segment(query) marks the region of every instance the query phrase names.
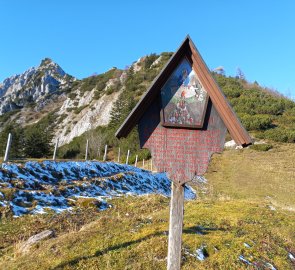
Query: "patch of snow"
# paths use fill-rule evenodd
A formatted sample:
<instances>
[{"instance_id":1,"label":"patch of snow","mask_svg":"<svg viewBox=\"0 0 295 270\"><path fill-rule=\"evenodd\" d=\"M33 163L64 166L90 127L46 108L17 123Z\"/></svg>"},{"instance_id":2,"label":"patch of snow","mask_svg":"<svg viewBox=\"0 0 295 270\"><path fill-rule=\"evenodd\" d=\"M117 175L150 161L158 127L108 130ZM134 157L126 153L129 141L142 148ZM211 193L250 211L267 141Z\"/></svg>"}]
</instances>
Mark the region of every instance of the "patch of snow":
<instances>
[{"instance_id":1,"label":"patch of snow","mask_svg":"<svg viewBox=\"0 0 295 270\"><path fill-rule=\"evenodd\" d=\"M226 142L224 145L225 148L232 149L237 149L235 150L239 149L243 149L244 148L240 145L237 145L235 141L233 140Z\"/></svg>"},{"instance_id":2,"label":"patch of snow","mask_svg":"<svg viewBox=\"0 0 295 270\"><path fill-rule=\"evenodd\" d=\"M208 255L205 249L207 247L203 245L200 245L202 246L193 253L192 254L188 248L184 248L184 254L188 255L197 259L201 261L204 261L208 256Z\"/></svg>"},{"instance_id":3,"label":"patch of snow","mask_svg":"<svg viewBox=\"0 0 295 270\"><path fill-rule=\"evenodd\" d=\"M272 264L267 262L266 264L265 262L265 266L269 268L267 269L273 270L277 270Z\"/></svg>"},{"instance_id":4,"label":"patch of snow","mask_svg":"<svg viewBox=\"0 0 295 270\"><path fill-rule=\"evenodd\" d=\"M270 205L269 204L269 209L273 211L276 211L276 208L274 206Z\"/></svg>"},{"instance_id":5,"label":"patch of snow","mask_svg":"<svg viewBox=\"0 0 295 270\"><path fill-rule=\"evenodd\" d=\"M6 205L6 203L5 202L1 202L0 200L0 206L5 207Z\"/></svg>"},{"instance_id":6,"label":"patch of snow","mask_svg":"<svg viewBox=\"0 0 295 270\"><path fill-rule=\"evenodd\" d=\"M245 241L244 245L245 247L250 248L252 247L247 243Z\"/></svg>"},{"instance_id":7,"label":"patch of snow","mask_svg":"<svg viewBox=\"0 0 295 270\"><path fill-rule=\"evenodd\" d=\"M208 182L206 178L203 176L197 176L196 179L193 180L195 181L202 184L206 184Z\"/></svg>"},{"instance_id":8,"label":"patch of snow","mask_svg":"<svg viewBox=\"0 0 295 270\"><path fill-rule=\"evenodd\" d=\"M240 260L244 263L248 265L252 265L252 263L246 259L245 258L242 254L241 256L240 254L239 259Z\"/></svg>"},{"instance_id":9,"label":"patch of snow","mask_svg":"<svg viewBox=\"0 0 295 270\"><path fill-rule=\"evenodd\" d=\"M224 145L225 148L235 148L237 145L234 140L230 140L232 141L227 141Z\"/></svg>"},{"instance_id":10,"label":"patch of snow","mask_svg":"<svg viewBox=\"0 0 295 270\"><path fill-rule=\"evenodd\" d=\"M93 198L100 201L98 209L103 210L109 207L106 200L116 197L145 195L154 193L169 197L170 193L171 182L167 177L165 173L155 173L131 166L110 162L105 163L94 161L81 162L77 161L59 162L50 161L36 162L29 161L23 165L19 164L9 163L2 164L3 172L2 182L9 183L8 188L15 188L14 196L10 204L15 216L19 216L28 213L45 213L47 209L51 209L56 212L72 209L69 203L75 201L78 197ZM186 200L193 200L196 196L196 191L186 184L184 195ZM10 180L16 180L23 185L14 186L14 182Z\"/></svg>"},{"instance_id":11,"label":"patch of snow","mask_svg":"<svg viewBox=\"0 0 295 270\"><path fill-rule=\"evenodd\" d=\"M201 261L203 261L208 257L206 253L205 252L205 247L207 247L202 245L199 249L196 250L196 258Z\"/></svg>"},{"instance_id":12,"label":"patch of snow","mask_svg":"<svg viewBox=\"0 0 295 270\"><path fill-rule=\"evenodd\" d=\"M264 141L255 141L254 144L257 145L262 144L266 144L266 142Z\"/></svg>"},{"instance_id":13,"label":"patch of snow","mask_svg":"<svg viewBox=\"0 0 295 270\"><path fill-rule=\"evenodd\" d=\"M45 208L39 205L38 204L32 212L34 214L46 214L47 212L43 209Z\"/></svg>"},{"instance_id":14,"label":"patch of snow","mask_svg":"<svg viewBox=\"0 0 295 270\"><path fill-rule=\"evenodd\" d=\"M22 215L28 213L28 210L27 210L23 207L18 206L11 202L10 203L11 208L12 206L12 210L14 214L14 217L17 217Z\"/></svg>"}]
</instances>

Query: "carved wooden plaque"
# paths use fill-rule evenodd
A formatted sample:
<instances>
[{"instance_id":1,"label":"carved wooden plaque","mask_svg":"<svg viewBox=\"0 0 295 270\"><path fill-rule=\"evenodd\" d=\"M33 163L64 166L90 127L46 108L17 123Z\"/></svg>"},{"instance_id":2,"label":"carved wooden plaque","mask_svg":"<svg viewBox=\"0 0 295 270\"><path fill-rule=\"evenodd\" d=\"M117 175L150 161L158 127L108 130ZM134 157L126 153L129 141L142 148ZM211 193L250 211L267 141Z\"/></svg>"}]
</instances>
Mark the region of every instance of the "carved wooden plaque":
<instances>
[{"instance_id":1,"label":"carved wooden plaque","mask_svg":"<svg viewBox=\"0 0 295 270\"><path fill-rule=\"evenodd\" d=\"M227 129L237 144L244 146L251 144L251 138L240 122L221 90L216 83L206 65L189 36L188 36L171 58L161 72L115 134L118 138L125 137L129 134L133 127L138 124L141 148L149 148L153 157L153 163L157 170L167 172L170 179L179 185L192 180L195 176L202 175L206 172L212 154L223 150Z\"/></svg>"},{"instance_id":2,"label":"carved wooden plaque","mask_svg":"<svg viewBox=\"0 0 295 270\"><path fill-rule=\"evenodd\" d=\"M199 129L178 128L164 127L161 123L160 115L162 108L160 95L144 114L138 124L141 147L150 149L153 159L153 163L157 170L167 172L169 178L178 184L182 184L191 180L197 175L202 175L206 172L212 154L216 152L222 152L224 145L226 132L228 130L209 99L204 121L203 128Z\"/></svg>"}]
</instances>

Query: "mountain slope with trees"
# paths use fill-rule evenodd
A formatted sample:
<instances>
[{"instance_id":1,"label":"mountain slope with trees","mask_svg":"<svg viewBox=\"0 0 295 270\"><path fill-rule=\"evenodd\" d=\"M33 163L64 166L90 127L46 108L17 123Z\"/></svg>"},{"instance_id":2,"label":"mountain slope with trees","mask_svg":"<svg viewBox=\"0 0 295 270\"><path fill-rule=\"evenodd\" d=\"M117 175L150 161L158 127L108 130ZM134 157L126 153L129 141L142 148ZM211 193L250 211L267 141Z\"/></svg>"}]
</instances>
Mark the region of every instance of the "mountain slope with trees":
<instances>
[{"instance_id":1,"label":"mountain slope with trees","mask_svg":"<svg viewBox=\"0 0 295 270\"><path fill-rule=\"evenodd\" d=\"M295 102L269 89L260 86L256 83L249 83L242 77L229 77L213 72L213 76L240 118L242 123L254 138L270 140L270 141L295 143ZM71 143L64 146L60 149L60 157L69 157L68 153L75 149L75 155L80 158L84 156L86 139L98 135L101 139L101 146L107 144L114 149L116 154L119 146L125 154L130 148L133 161L136 153L143 153L139 148L139 143L137 131L135 128L126 139L117 140L114 135L116 131L130 112L153 79L157 74L154 65L145 64L152 58L157 59L154 54L145 59L142 65L144 68L135 73L132 67L128 71L124 90L118 99L114 104L112 111L109 125L104 127L100 127L74 139ZM163 58L167 61L170 55L165 53ZM141 158L148 157L148 151ZM96 151L93 154L93 158L97 158ZM164 61L160 64L164 65Z\"/></svg>"},{"instance_id":2,"label":"mountain slope with trees","mask_svg":"<svg viewBox=\"0 0 295 270\"><path fill-rule=\"evenodd\" d=\"M19 157L40 157L41 154L30 153L25 150L31 138L37 137L41 140L40 149L43 143L43 157L49 156L52 149L52 144L58 137L62 146L59 150L59 158L80 158L84 156L86 139L90 140L90 158L97 158L106 143L115 155L119 146L124 153L130 148L132 154L131 160L135 159L135 153L139 153L142 158L149 158L149 151L139 150L138 134L135 128L127 138L119 141L114 136L115 132L171 56L173 53L163 53L160 55L152 54L141 58L123 71L114 67L105 73L78 80L69 75L63 75L71 79L71 83L59 90L54 95L48 96L44 106L39 106L38 99L33 103L25 104L23 108L18 108L2 114L0 118L0 155L3 155L8 132L12 132L15 144L20 146L12 156ZM240 71L236 77L228 77L221 73L213 72L213 75L246 128L256 138L291 143L295 143L295 102L269 89L260 86L256 83L250 83L245 80L244 74ZM44 67L48 64L45 59L40 65Z\"/></svg>"}]
</instances>

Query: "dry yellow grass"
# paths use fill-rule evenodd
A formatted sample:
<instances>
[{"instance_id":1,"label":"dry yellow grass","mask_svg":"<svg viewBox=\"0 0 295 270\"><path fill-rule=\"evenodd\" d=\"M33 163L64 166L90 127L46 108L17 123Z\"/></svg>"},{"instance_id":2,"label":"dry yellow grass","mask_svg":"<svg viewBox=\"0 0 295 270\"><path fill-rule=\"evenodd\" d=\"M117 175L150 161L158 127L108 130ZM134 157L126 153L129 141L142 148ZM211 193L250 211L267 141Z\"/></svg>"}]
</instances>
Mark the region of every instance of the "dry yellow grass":
<instances>
[{"instance_id":1,"label":"dry yellow grass","mask_svg":"<svg viewBox=\"0 0 295 270\"><path fill-rule=\"evenodd\" d=\"M212 191L212 195L216 198L228 197L234 199L242 199L252 201L257 200L271 203L284 208L295 209L295 144L275 144L273 149L266 152L255 151L251 149L233 150L226 150L220 155L214 155L208 171L205 176L209 181Z\"/></svg>"},{"instance_id":2,"label":"dry yellow grass","mask_svg":"<svg viewBox=\"0 0 295 270\"><path fill-rule=\"evenodd\" d=\"M254 263L258 265L255 269L267 269L265 265L269 263L278 269L293 270L295 266L288 257L289 252L295 253L295 211L289 211L295 207L294 191L295 187L294 175L295 145L277 143L271 151L261 152L249 149L239 150L226 150L223 154L214 156L207 175L207 192L194 201L186 202L185 207L183 242L183 270L198 269L254 269ZM52 219L52 214L47 216L27 216L16 219L0 220L0 269L110 269L166 269L167 239L169 208L169 199L153 195L154 196L127 197L110 201L113 207L105 211L98 212L93 208L86 208L79 212L71 214L63 214ZM17 242L45 229L53 229L56 233L56 237L42 242L34 246L29 254L21 255L17 254ZM208 256L203 262L196 259L196 250L203 246ZM253 265L249 267L239 259L240 254Z\"/></svg>"}]
</instances>

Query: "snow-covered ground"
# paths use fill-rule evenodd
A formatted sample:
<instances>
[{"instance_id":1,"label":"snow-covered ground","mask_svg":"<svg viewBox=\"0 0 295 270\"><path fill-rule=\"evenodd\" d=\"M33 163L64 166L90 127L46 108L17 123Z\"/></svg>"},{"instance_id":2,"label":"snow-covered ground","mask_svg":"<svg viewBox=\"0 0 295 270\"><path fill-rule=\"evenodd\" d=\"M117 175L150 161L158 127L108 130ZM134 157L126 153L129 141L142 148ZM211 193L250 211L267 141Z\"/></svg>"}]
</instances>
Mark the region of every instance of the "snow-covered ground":
<instances>
[{"instance_id":1,"label":"snow-covered ground","mask_svg":"<svg viewBox=\"0 0 295 270\"><path fill-rule=\"evenodd\" d=\"M95 161L79 162L70 161L66 162L62 162L44 161L45 162L28 162L22 165L13 163L2 164L2 169L0 166L0 207L9 208L15 216L30 213L44 213L46 208L59 212L64 210L71 209L72 202L80 198L94 198L98 200L100 209L108 208L107 199L128 195L143 195L155 193L165 196L170 196L170 192L171 182L164 173L155 173L131 166L110 162L104 163ZM185 199L194 199L197 193L190 187L186 185L185 194Z\"/></svg>"}]
</instances>

